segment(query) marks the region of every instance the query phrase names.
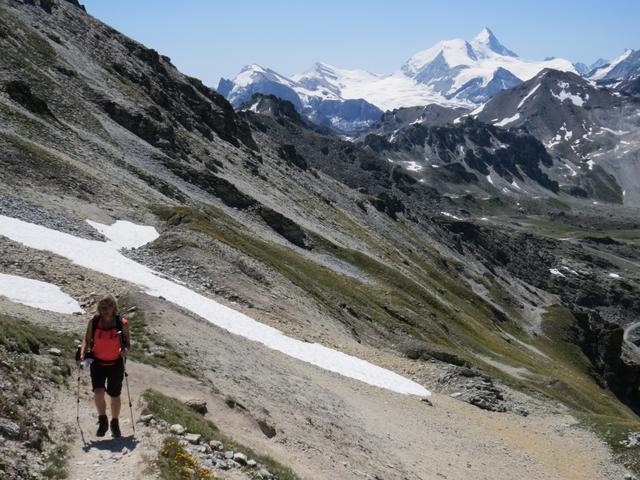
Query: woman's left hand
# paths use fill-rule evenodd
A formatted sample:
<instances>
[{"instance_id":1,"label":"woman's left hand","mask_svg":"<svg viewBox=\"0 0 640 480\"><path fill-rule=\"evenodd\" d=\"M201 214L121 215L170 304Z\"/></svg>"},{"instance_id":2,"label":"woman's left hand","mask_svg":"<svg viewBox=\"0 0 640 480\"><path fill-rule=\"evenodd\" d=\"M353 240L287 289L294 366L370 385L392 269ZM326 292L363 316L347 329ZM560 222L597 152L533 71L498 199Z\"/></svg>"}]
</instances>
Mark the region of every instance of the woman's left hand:
<instances>
[{"instance_id":1,"label":"woman's left hand","mask_svg":"<svg viewBox=\"0 0 640 480\"><path fill-rule=\"evenodd\" d=\"M121 348L120 353L121 357L126 357L128 353L128 349L126 348L122 349Z\"/></svg>"}]
</instances>

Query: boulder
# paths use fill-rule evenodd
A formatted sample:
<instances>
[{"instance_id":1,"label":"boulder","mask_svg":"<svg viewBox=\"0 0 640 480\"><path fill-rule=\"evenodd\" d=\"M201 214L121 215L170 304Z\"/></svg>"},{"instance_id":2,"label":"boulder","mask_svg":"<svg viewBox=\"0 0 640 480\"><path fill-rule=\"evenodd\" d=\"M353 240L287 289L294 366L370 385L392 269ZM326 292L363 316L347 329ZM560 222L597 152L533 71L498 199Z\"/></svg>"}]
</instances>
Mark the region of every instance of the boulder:
<instances>
[{"instance_id":1,"label":"boulder","mask_svg":"<svg viewBox=\"0 0 640 480\"><path fill-rule=\"evenodd\" d=\"M233 456L233 460L241 465L247 465L248 459L246 455L240 452L236 452Z\"/></svg>"},{"instance_id":2,"label":"boulder","mask_svg":"<svg viewBox=\"0 0 640 480\"><path fill-rule=\"evenodd\" d=\"M263 433L267 438L272 438L276 436L276 428L263 419L258 419L260 420L257 420L258 425Z\"/></svg>"},{"instance_id":3,"label":"boulder","mask_svg":"<svg viewBox=\"0 0 640 480\"><path fill-rule=\"evenodd\" d=\"M201 434L190 433L185 434L185 439L190 443L195 445L200 443L201 438Z\"/></svg>"}]
</instances>

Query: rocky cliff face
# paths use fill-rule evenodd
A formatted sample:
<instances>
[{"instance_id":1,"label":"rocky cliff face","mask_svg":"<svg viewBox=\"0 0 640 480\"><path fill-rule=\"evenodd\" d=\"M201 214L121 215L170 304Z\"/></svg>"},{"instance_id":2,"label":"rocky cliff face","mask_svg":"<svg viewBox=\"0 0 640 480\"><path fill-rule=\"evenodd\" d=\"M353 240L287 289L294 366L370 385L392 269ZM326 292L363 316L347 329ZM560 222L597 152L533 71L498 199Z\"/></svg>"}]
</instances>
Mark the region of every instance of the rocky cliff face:
<instances>
[{"instance_id":1,"label":"rocky cliff face","mask_svg":"<svg viewBox=\"0 0 640 480\"><path fill-rule=\"evenodd\" d=\"M633 408L636 412L640 412L640 365L631 362L623 356L624 340L624 330L619 326L609 322L600 317L596 311L582 311L575 314L577 321L576 329L577 333L577 341L592 363L594 376L599 380L603 387L608 387L622 400Z\"/></svg>"}]
</instances>

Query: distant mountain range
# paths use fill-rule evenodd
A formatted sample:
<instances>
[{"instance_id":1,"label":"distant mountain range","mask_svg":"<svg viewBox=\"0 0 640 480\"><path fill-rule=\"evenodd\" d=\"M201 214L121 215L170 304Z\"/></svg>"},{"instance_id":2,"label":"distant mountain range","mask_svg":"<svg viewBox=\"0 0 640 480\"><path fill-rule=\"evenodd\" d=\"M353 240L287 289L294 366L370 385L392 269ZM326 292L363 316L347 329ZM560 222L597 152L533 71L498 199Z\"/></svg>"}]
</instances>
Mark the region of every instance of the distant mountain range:
<instances>
[{"instance_id":1,"label":"distant mountain range","mask_svg":"<svg viewBox=\"0 0 640 480\"><path fill-rule=\"evenodd\" d=\"M449 107L473 109L486 102L500 91L514 87L532 78L546 68L578 74L603 84L629 79L640 72L640 51L626 50L622 55L611 61L600 59L589 66L557 58L538 61L524 59L502 44L489 28L484 28L472 41L457 39L440 41L431 47L415 54L396 71L387 75L375 74L362 70L341 69L324 63L316 63L306 71L289 77L255 64L247 65L233 80L221 79L217 89L237 109L250 101L254 93L272 94L291 102L299 112L315 123L349 135L364 131L379 120L383 112L405 107L425 106L431 104Z\"/></svg>"}]
</instances>

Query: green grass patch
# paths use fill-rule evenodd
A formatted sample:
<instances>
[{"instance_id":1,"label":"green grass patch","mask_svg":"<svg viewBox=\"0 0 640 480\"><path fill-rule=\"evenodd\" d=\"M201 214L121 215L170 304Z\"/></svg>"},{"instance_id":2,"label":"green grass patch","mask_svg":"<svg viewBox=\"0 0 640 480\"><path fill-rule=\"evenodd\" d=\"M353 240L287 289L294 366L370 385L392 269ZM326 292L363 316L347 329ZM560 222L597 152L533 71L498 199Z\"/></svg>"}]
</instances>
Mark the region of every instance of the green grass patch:
<instances>
[{"instance_id":1,"label":"green grass patch","mask_svg":"<svg viewBox=\"0 0 640 480\"><path fill-rule=\"evenodd\" d=\"M250 448L239 444L222 433L214 423L206 419L176 399L165 395L155 390L150 389L143 392L142 396L147 403L143 414L152 414L157 418L163 419L170 424L179 424L185 427L188 432L199 434L206 440L216 440L222 442L227 448L231 448L235 451L241 452L263 465L280 480L297 480L298 478L293 471L270 457L258 454Z\"/></svg>"},{"instance_id":2,"label":"green grass patch","mask_svg":"<svg viewBox=\"0 0 640 480\"><path fill-rule=\"evenodd\" d=\"M587 237L602 238L609 237L620 242L636 245L640 242L640 229L630 228L624 228L620 225L616 225L605 220L594 221L588 226L579 218L560 219L556 220L545 216L529 216L525 218L518 218L519 223L527 226L527 230L535 230L541 234L555 239L568 238L581 240Z\"/></svg>"},{"instance_id":3,"label":"green grass patch","mask_svg":"<svg viewBox=\"0 0 640 480\"><path fill-rule=\"evenodd\" d=\"M76 338L73 334L56 332L50 329L33 324L27 321L23 321L0 314L0 343L10 351L21 353L26 353L41 354L46 353L48 348L59 348L62 352L62 357L71 358L75 358L75 352L77 347Z\"/></svg>"},{"instance_id":4,"label":"green grass patch","mask_svg":"<svg viewBox=\"0 0 640 480\"><path fill-rule=\"evenodd\" d=\"M620 419L619 417L613 417L597 415L579 415L581 425L596 433L604 442L608 444L612 452L618 461L635 474L640 476L640 444L628 448L627 444L630 434L640 432L640 421Z\"/></svg>"}]
</instances>

